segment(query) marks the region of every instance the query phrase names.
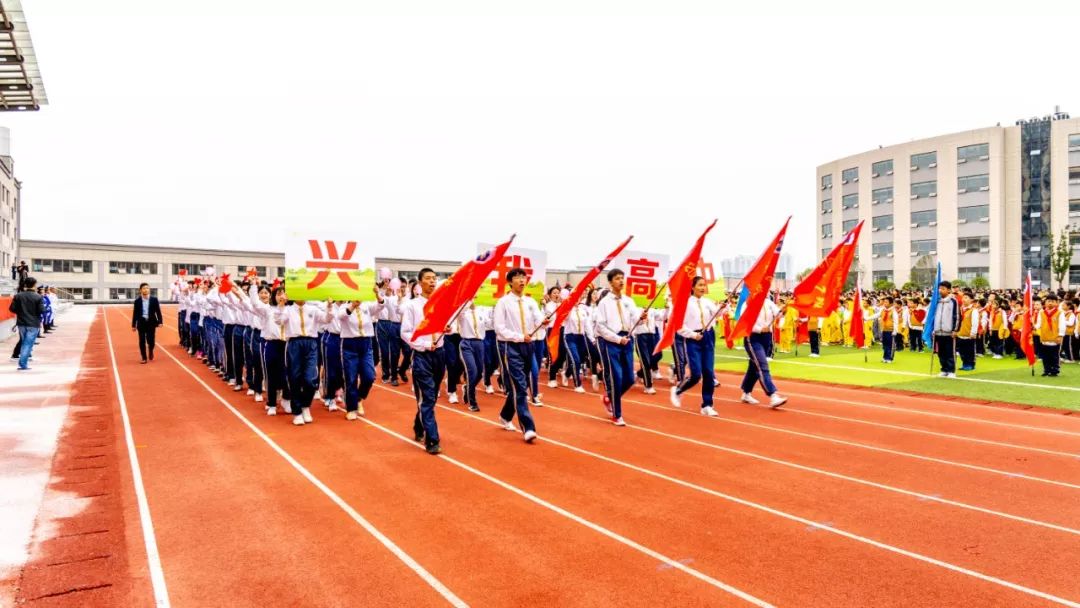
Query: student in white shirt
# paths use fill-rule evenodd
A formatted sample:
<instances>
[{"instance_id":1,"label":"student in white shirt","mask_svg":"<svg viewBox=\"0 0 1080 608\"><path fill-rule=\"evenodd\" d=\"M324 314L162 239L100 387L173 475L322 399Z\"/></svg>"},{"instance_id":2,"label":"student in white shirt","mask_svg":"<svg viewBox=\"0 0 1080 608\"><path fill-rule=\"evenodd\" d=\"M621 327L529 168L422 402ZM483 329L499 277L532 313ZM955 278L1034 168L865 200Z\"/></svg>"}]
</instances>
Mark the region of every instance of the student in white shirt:
<instances>
[{"instance_id":1,"label":"student in white shirt","mask_svg":"<svg viewBox=\"0 0 1080 608\"><path fill-rule=\"evenodd\" d=\"M565 329L560 327L557 353L553 354L548 373L549 378L548 387L553 388L558 386L556 378L561 370L563 385L567 385L567 376L565 368L567 361L567 351L565 335ZM547 290L547 300L544 305L544 318L552 319L561 304L561 287L552 287Z\"/></svg>"},{"instance_id":2,"label":"student in white shirt","mask_svg":"<svg viewBox=\"0 0 1080 608\"><path fill-rule=\"evenodd\" d=\"M584 393L581 368L588 356L588 350L587 341L592 340L592 327L591 314L592 308L587 305L587 295L586 293L570 312L563 325L568 374L572 379L577 393Z\"/></svg>"},{"instance_id":3,"label":"student in white shirt","mask_svg":"<svg viewBox=\"0 0 1080 608\"><path fill-rule=\"evenodd\" d=\"M524 291L527 281L527 274L521 268L514 268L507 273L506 279L511 291L498 300L493 313L493 322L498 340L498 345L502 363L502 377L507 393L499 420L507 431L516 431L512 421L516 412L524 434L524 440L530 444L537 436L534 420L529 409L528 396L529 374L534 363L533 349L535 333L543 321L538 306L534 300L525 295Z\"/></svg>"},{"instance_id":4,"label":"student in white shirt","mask_svg":"<svg viewBox=\"0 0 1080 608\"><path fill-rule=\"evenodd\" d=\"M636 322L644 320L645 313L640 312L630 297L623 294L625 275L622 270L614 269L606 273L611 292L599 301L596 307L595 330L597 335L604 373L605 392L603 402L606 411L616 426L626 426L622 413L621 397L633 386L635 379L633 349L633 339L630 333Z\"/></svg>"},{"instance_id":5,"label":"student in white shirt","mask_svg":"<svg viewBox=\"0 0 1080 608\"><path fill-rule=\"evenodd\" d=\"M766 355L768 347L772 340L772 330L775 318L779 313L779 309L770 299L766 299L750 334L744 341L744 347L748 355L748 367L741 385L743 394L741 398L742 402L752 404L760 403L751 394L755 385L759 383L770 400L770 407L774 409L786 403L787 399L779 394L772 380Z\"/></svg>"},{"instance_id":6,"label":"student in white shirt","mask_svg":"<svg viewBox=\"0 0 1080 608\"><path fill-rule=\"evenodd\" d=\"M697 275L692 282L692 292L678 334L684 338L685 345L690 374L682 383L671 388L671 402L676 407L681 407L681 395L695 386L700 381L702 385L702 404L700 410L703 415L714 417L718 416L713 406L713 399L715 388L714 368L715 364L715 317L718 305L704 297L708 287L703 277Z\"/></svg>"},{"instance_id":7,"label":"student in white shirt","mask_svg":"<svg viewBox=\"0 0 1080 608\"><path fill-rule=\"evenodd\" d=\"M464 375L464 383L462 387L462 400L467 406L470 411L476 412L480 410L476 396L477 387L482 379L485 366L484 322L473 302L469 301L465 304L456 321L459 339L457 356Z\"/></svg>"},{"instance_id":8,"label":"student in white shirt","mask_svg":"<svg viewBox=\"0 0 1080 608\"><path fill-rule=\"evenodd\" d=\"M260 332L261 345L260 358L266 393L266 415L276 415L279 396L281 391L282 409L287 412L291 410L290 398L286 373L285 356L285 342L282 325L275 322L274 313L279 301L285 302L286 297L284 287L276 287L272 292L265 286L257 288L253 285L247 302Z\"/></svg>"},{"instance_id":9,"label":"student in white shirt","mask_svg":"<svg viewBox=\"0 0 1080 608\"><path fill-rule=\"evenodd\" d=\"M435 272L429 268L422 268L419 274L420 295L407 301L402 309L400 338L412 352L413 389L417 399L417 409L413 427L415 440L424 443L428 454L436 455L441 453L440 438L435 413L435 405L445 372L445 363L441 332L413 339L413 334L424 318L424 306L435 288L436 278Z\"/></svg>"},{"instance_id":10,"label":"student in white shirt","mask_svg":"<svg viewBox=\"0 0 1080 608\"><path fill-rule=\"evenodd\" d=\"M377 317L383 304L383 299L376 287L374 291L378 299L374 302L363 302L355 301L341 304L335 308L334 314L340 333L341 366L343 371L346 412L346 420L354 420L365 414L363 403L367 398L375 379L374 352L377 348L373 338L375 331L374 321Z\"/></svg>"},{"instance_id":11,"label":"student in white shirt","mask_svg":"<svg viewBox=\"0 0 1080 608\"><path fill-rule=\"evenodd\" d=\"M325 315L315 304L297 300L288 306L284 300L278 300L278 307L274 315L275 322L283 327L286 340L286 358L288 366L288 378L292 399L290 404L294 425L300 426L314 421L309 408L319 388L318 352L319 346L317 337L318 321Z\"/></svg>"}]
</instances>

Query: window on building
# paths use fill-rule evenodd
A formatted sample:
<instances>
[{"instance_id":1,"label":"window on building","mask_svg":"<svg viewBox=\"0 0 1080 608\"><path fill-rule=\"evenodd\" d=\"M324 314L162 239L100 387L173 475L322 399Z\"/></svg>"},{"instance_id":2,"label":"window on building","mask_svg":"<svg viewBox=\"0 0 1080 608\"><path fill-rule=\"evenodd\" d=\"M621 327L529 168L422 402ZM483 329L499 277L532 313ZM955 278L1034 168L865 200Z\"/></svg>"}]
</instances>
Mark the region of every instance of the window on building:
<instances>
[{"instance_id":1,"label":"window on building","mask_svg":"<svg viewBox=\"0 0 1080 608\"><path fill-rule=\"evenodd\" d=\"M61 289L63 289L70 293L72 298L78 300L93 300L93 288L81 287L66 287Z\"/></svg>"},{"instance_id":2,"label":"window on building","mask_svg":"<svg viewBox=\"0 0 1080 608\"><path fill-rule=\"evenodd\" d=\"M1069 184L1080 184L1080 166L1075 167L1069 167Z\"/></svg>"},{"instance_id":3,"label":"window on building","mask_svg":"<svg viewBox=\"0 0 1080 608\"><path fill-rule=\"evenodd\" d=\"M937 183L935 179L930 181L911 183L911 198L924 198L937 196Z\"/></svg>"},{"instance_id":4,"label":"window on building","mask_svg":"<svg viewBox=\"0 0 1080 608\"><path fill-rule=\"evenodd\" d=\"M858 223L858 219L853 219L849 220L842 221L842 233L846 233L855 227Z\"/></svg>"},{"instance_id":5,"label":"window on building","mask_svg":"<svg viewBox=\"0 0 1080 608\"><path fill-rule=\"evenodd\" d=\"M931 152L916 154L911 156L911 171L936 167L936 150L935 152Z\"/></svg>"},{"instance_id":6,"label":"window on building","mask_svg":"<svg viewBox=\"0 0 1080 608\"><path fill-rule=\"evenodd\" d=\"M832 223L826 223L821 225L821 232L822 238L832 238Z\"/></svg>"},{"instance_id":7,"label":"window on building","mask_svg":"<svg viewBox=\"0 0 1080 608\"><path fill-rule=\"evenodd\" d=\"M1069 201L1069 213L1070 217L1075 217L1080 216L1080 199L1074 199Z\"/></svg>"},{"instance_id":8,"label":"window on building","mask_svg":"<svg viewBox=\"0 0 1080 608\"><path fill-rule=\"evenodd\" d=\"M1076 150L1080 150L1080 134L1070 134L1068 142L1070 151Z\"/></svg>"},{"instance_id":9,"label":"window on building","mask_svg":"<svg viewBox=\"0 0 1080 608\"><path fill-rule=\"evenodd\" d=\"M977 206L963 207L958 208L958 219L959 223L968 223L989 221L989 205L981 205Z\"/></svg>"},{"instance_id":10,"label":"window on building","mask_svg":"<svg viewBox=\"0 0 1080 608\"><path fill-rule=\"evenodd\" d=\"M893 198L893 187L874 189L872 192L872 199L874 204L878 204L891 203Z\"/></svg>"},{"instance_id":11,"label":"window on building","mask_svg":"<svg viewBox=\"0 0 1080 608\"><path fill-rule=\"evenodd\" d=\"M1069 281L1070 285L1080 285L1080 266L1071 266L1069 273Z\"/></svg>"},{"instance_id":12,"label":"window on building","mask_svg":"<svg viewBox=\"0 0 1080 608\"><path fill-rule=\"evenodd\" d=\"M891 283L893 282L893 272L890 270L885 270L881 271L872 271L872 279L875 284L881 281L885 281Z\"/></svg>"},{"instance_id":13,"label":"window on building","mask_svg":"<svg viewBox=\"0 0 1080 608\"><path fill-rule=\"evenodd\" d=\"M276 277L284 279L286 272L286 270L284 266L282 267L277 267L276 270Z\"/></svg>"},{"instance_id":14,"label":"window on building","mask_svg":"<svg viewBox=\"0 0 1080 608\"><path fill-rule=\"evenodd\" d=\"M958 278L970 284L975 279L980 277L987 278L989 274L989 267L958 267Z\"/></svg>"},{"instance_id":15,"label":"window on building","mask_svg":"<svg viewBox=\"0 0 1080 608\"><path fill-rule=\"evenodd\" d=\"M884 215L874 216L872 219L872 227L874 231L885 230L891 230L894 226L892 213Z\"/></svg>"},{"instance_id":16,"label":"window on building","mask_svg":"<svg viewBox=\"0 0 1080 608\"><path fill-rule=\"evenodd\" d=\"M842 177L843 183L848 183L853 182L858 180L858 167L843 170Z\"/></svg>"},{"instance_id":17,"label":"window on building","mask_svg":"<svg viewBox=\"0 0 1080 608\"><path fill-rule=\"evenodd\" d=\"M894 250L894 246L892 242L885 242L883 243L873 243L872 248L872 255L879 257L891 256Z\"/></svg>"},{"instance_id":18,"label":"window on building","mask_svg":"<svg viewBox=\"0 0 1080 608\"><path fill-rule=\"evenodd\" d=\"M924 240L917 240L911 241L911 249L912 257L916 257L926 255L932 255L936 254L936 239L928 239Z\"/></svg>"},{"instance_id":19,"label":"window on building","mask_svg":"<svg viewBox=\"0 0 1080 608\"><path fill-rule=\"evenodd\" d=\"M989 143L985 143L968 146L959 147L957 151L958 159L958 164L988 159L989 155Z\"/></svg>"},{"instance_id":20,"label":"window on building","mask_svg":"<svg viewBox=\"0 0 1080 608\"><path fill-rule=\"evenodd\" d=\"M858 193L846 195L842 196L842 208L845 210L859 207L858 206Z\"/></svg>"},{"instance_id":21,"label":"window on building","mask_svg":"<svg viewBox=\"0 0 1080 608\"><path fill-rule=\"evenodd\" d=\"M821 258L823 259L828 256L828 254L832 251L832 247L826 247L821 250Z\"/></svg>"},{"instance_id":22,"label":"window on building","mask_svg":"<svg viewBox=\"0 0 1080 608\"><path fill-rule=\"evenodd\" d=\"M872 173L874 177L889 175L893 174L893 160L880 161L872 164Z\"/></svg>"},{"instance_id":23,"label":"window on building","mask_svg":"<svg viewBox=\"0 0 1080 608\"><path fill-rule=\"evenodd\" d=\"M936 225L937 219L937 214L936 209L934 210L916 211L911 213L911 227L913 228L929 226L933 224Z\"/></svg>"},{"instance_id":24,"label":"window on building","mask_svg":"<svg viewBox=\"0 0 1080 608\"><path fill-rule=\"evenodd\" d=\"M172 275L179 275L181 270L185 271L188 276L200 276L206 267L204 264L193 263L172 263Z\"/></svg>"},{"instance_id":25,"label":"window on building","mask_svg":"<svg viewBox=\"0 0 1080 608\"><path fill-rule=\"evenodd\" d=\"M825 199L821 201L821 214L827 214L832 212L832 203L831 199Z\"/></svg>"},{"instance_id":26,"label":"window on building","mask_svg":"<svg viewBox=\"0 0 1080 608\"><path fill-rule=\"evenodd\" d=\"M46 273L50 272L63 273L90 273L92 270L92 262L88 260L39 259L31 259L31 271L37 273Z\"/></svg>"},{"instance_id":27,"label":"window on building","mask_svg":"<svg viewBox=\"0 0 1080 608\"><path fill-rule=\"evenodd\" d=\"M832 175L828 174L821 177L821 188L824 189L830 188L832 185Z\"/></svg>"},{"instance_id":28,"label":"window on building","mask_svg":"<svg viewBox=\"0 0 1080 608\"><path fill-rule=\"evenodd\" d=\"M988 174L965 176L958 177L958 191L961 193L989 190L989 178Z\"/></svg>"},{"instance_id":29,"label":"window on building","mask_svg":"<svg viewBox=\"0 0 1080 608\"><path fill-rule=\"evenodd\" d=\"M1080 249L1080 233L1070 233L1070 245L1073 250Z\"/></svg>"},{"instance_id":30,"label":"window on building","mask_svg":"<svg viewBox=\"0 0 1080 608\"><path fill-rule=\"evenodd\" d=\"M959 253L984 253L989 252L989 236L981 236L977 237L962 237L958 239L958 249Z\"/></svg>"},{"instance_id":31,"label":"window on building","mask_svg":"<svg viewBox=\"0 0 1080 608\"><path fill-rule=\"evenodd\" d=\"M109 261L109 274L136 274L153 275L157 274L158 263L117 261Z\"/></svg>"},{"instance_id":32,"label":"window on building","mask_svg":"<svg viewBox=\"0 0 1080 608\"><path fill-rule=\"evenodd\" d=\"M259 277L264 278L267 276L266 272L268 267L264 266L254 266L256 272ZM237 266L237 276L241 277L245 276L248 270L249 266Z\"/></svg>"}]
</instances>

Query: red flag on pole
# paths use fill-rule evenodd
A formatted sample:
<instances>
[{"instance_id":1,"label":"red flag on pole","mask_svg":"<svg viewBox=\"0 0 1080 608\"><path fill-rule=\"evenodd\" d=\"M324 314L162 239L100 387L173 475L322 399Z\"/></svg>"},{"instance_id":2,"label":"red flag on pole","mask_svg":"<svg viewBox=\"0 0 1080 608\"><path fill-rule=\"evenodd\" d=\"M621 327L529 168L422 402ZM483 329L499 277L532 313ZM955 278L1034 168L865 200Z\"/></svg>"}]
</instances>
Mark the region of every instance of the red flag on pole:
<instances>
[{"instance_id":1,"label":"red flag on pole","mask_svg":"<svg viewBox=\"0 0 1080 608\"><path fill-rule=\"evenodd\" d=\"M1033 294L1030 270L1028 270L1024 288L1024 311L1022 312L1021 347L1025 355L1030 366L1034 366L1036 361L1036 356L1034 350L1033 335L1033 321L1032 317L1033 305Z\"/></svg>"},{"instance_id":2,"label":"red flag on pole","mask_svg":"<svg viewBox=\"0 0 1080 608\"><path fill-rule=\"evenodd\" d=\"M554 320L547 337L549 352L554 354L558 352L559 330L585 291L599 275L603 272L613 259L617 257L634 237L630 236L585 275L580 281L568 298L564 299L555 311Z\"/></svg>"},{"instance_id":3,"label":"red flag on pole","mask_svg":"<svg viewBox=\"0 0 1080 608\"><path fill-rule=\"evenodd\" d=\"M746 275L743 280L744 288L747 292L746 303L737 320L733 330L732 341L748 336L751 332L771 288L787 229L791 219L790 215L783 227L766 249L755 265Z\"/></svg>"},{"instance_id":4,"label":"red flag on pole","mask_svg":"<svg viewBox=\"0 0 1080 608\"><path fill-rule=\"evenodd\" d=\"M673 343L676 331L681 328L694 277L696 276L698 263L706 236L716 224L718 220L714 220L699 237L685 259L675 269L667 284L672 306L670 321L666 324L664 333L654 350L654 354L659 353Z\"/></svg>"},{"instance_id":5,"label":"red flag on pole","mask_svg":"<svg viewBox=\"0 0 1080 608\"><path fill-rule=\"evenodd\" d=\"M865 344L865 326L864 313L862 307L862 299L861 288L857 280L856 282L850 331L849 332L854 344L858 348L863 348Z\"/></svg>"},{"instance_id":6,"label":"red flag on pole","mask_svg":"<svg viewBox=\"0 0 1080 608\"><path fill-rule=\"evenodd\" d=\"M220 281L219 288L219 293L223 294L227 294L231 292L233 287L233 284L228 273L224 273Z\"/></svg>"},{"instance_id":7,"label":"red flag on pole","mask_svg":"<svg viewBox=\"0 0 1080 608\"><path fill-rule=\"evenodd\" d=\"M816 317L826 317L836 308L842 293L849 272L857 251L857 244L863 222L861 220L813 271L804 278L793 290L793 304L804 315Z\"/></svg>"},{"instance_id":8,"label":"red flag on pole","mask_svg":"<svg viewBox=\"0 0 1080 608\"><path fill-rule=\"evenodd\" d=\"M424 306L424 317L414 332L412 339L441 332L465 303L473 298L483 282L488 278L494 268L502 259L515 237L511 236L508 241L484 252L458 269L436 289Z\"/></svg>"}]
</instances>

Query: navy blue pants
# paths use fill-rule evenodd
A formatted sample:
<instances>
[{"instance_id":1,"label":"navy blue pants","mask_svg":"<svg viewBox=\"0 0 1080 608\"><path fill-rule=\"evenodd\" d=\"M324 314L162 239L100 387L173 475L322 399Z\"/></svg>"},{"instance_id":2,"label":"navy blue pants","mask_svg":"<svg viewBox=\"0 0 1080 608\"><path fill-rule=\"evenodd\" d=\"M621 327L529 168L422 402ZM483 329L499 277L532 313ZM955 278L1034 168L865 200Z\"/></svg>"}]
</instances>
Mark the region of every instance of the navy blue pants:
<instances>
[{"instance_id":1,"label":"navy blue pants","mask_svg":"<svg viewBox=\"0 0 1080 608\"><path fill-rule=\"evenodd\" d=\"M555 381L558 373L566 363L567 357L566 343L565 336L565 327L560 327L559 332L558 348L554 358L549 366L548 375L549 381Z\"/></svg>"},{"instance_id":2,"label":"navy blue pants","mask_svg":"<svg viewBox=\"0 0 1080 608\"><path fill-rule=\"evenodd\" d=\"M287 341L286 355L289 383L292 399L292 414L297 415L301 413L301 409L309 407L318 390L319 383L318 364L318 357L319 345L317 339L310 337L295 337Z\"/></svg>"},{"instance_id":3,"label":"navy blue pants","mask_svg":"<svg viewBox=\"0 0 1080 608\"><path fill-rule=\"evenodd\" d=\"M635 343L640 365L640 375L646 388L652 388L653 384L653 374L658 366L658 358L653 356L653 351L657 344L657 339L655 333L644 333L635 336Z\"/></svg>"},{"instance_id":4,"label":"navy blue pants","mask_svg":"<svg viewBox=\"0 0 1080 608\"><path fill-rule=\"evenodd\" d=\"M382 367L382 376L389 380L396 378L399 372L399 365L401 357L402 343L400 336L401 324L396 322L385 322L386 326L386 337L387 343L386 356L381 363Z\"/></svg>"},{"instance_id":5,"label":"navy blue pants","mask_svg":"<svg viewBox=\"0 0 1080 608\"><path fill-rule=\"evenodd\" d=\"M261 331L257 329L252 329L251 335L251 339L248 350L249 354L249 386L253 389L255 393L261 395L264 389L264 365L262 359L262 352L263 340L261 337Z\"/></svg>"},{"instance_id":6,"label":"navy blue pants","mask_svg":"<svg viewBox=\"0 0 1080 608\"><path fill-rule=\"evenodd\" d=\"M976 350L975 339L966 339L956 338L956 350L961 359L962 367L974 369L976 364Z\"/></svg>"},{"instance_id":7,"label":"navy blue pants","mask_svg":"<svg viewBox=\"0 0 1080 608\"><path fill-rule=\"evenodd\" d=\"M686 339L682 336L675 334L672 351L673 359L673 366L676 382L680 384L686 379L686 369L688 362L688 355L686 345Z\"/></svg>"},{"instance_id":8,"label":"navy blue pants","mask_svg":"<svg viewBox=\"0 0 1080 608\"><path fill-rule=\"evenodd\" d=\"M180 342L180 345L186 349L190 346L189 336L188 335L189 331L185 319L187 315L187 311L178 311L178 330Z\"/></svg>"},{"instance_id":9,"label":"navy blue pants","mask_svg":"<svg viewBox=\"0 0 1080 608\"><path fill-rule=\"evenodd\" d=\"M418 407L414 422L414 432L418 435L424 435L426 446L437 445L440 441L435 413L435 404L445 371L444 353L441 348L433 351L415 351L413 355L413 385L417 400Z\"/></svg>"},{"instance_id":10,"label":"navy blue pants","mask_svg":"<svg viewBox=\"0 0 1080 608\"><path fill-rule=\"evenodd\" d=\"M1061 350L1058 344L1044 344L1040 343L1040 347L1037 353L1042 362L1043 368L1043 373L1049 376L1056 376L1060 374L1060 354Z\"/></svg>"},{"instance_id":11,"label":"navy blue pants","mask_svg":"<svg viewBox=\"0 0 1080 608\"><path fill-rule=\"evenodd\" d=\"M894 334L892 331L882 331L883 357L884 361L893 361L894 357L894 349L895 345Z\"/></svg>"},{"instance_id":12,"label":"navy blue pants","mask_svg":"<svg viewBox=\"0 0 1080 608\"><path fill-rule=\"evenodd\" d=\"M389 381L391 377L388 363L390 359L390 329L391 323L388 321L378 321L375 326L376 332L376 339L378 344L381 374L380 375L381 379L385 382Z\"/></svg>"},{"instance_id":13,"label":"navy blue pants","mask_svg":"<svg viewBox=\"0 0 1080 608\"><path fill-rule=\"evenodd\" d=\"M329 400L334 398L338 390L344 386L342 364L341 339L339 334L325 332L322 337L322 358L324 373L324 399Z\"/></svg>"},{"instance_id":14,"label":"navy blue pants","mask_svg":"<svg viewBox=\"0 0 1080 608\"><path fill-rule=\"evenodd\" d=\"M956 369L955 363L956 339L951 336L934 335L934 348L938 355L940 365L942 373L955 373Z\"/></svg>"},{"instance_id":15,"label":"navy blue pants","mask_svg":"<svg viewBox=\"0 0 1080 608\"><path fill-rule=\"evenodd\" d=\"M460 335L454 334L446 334L443 339L444 358L446 366L447 384L449 392L453 393L457 391L458 386L461 381L464 370L462 366L459 348L461 341Z\"/></svg>"},{"instance_id":16,"label":"navy blue pants","mask_svg":"<svg viewBox=\"0 0 1080 608\"><path fill-rule=\"evenodd\" d=\"M286 343L282 340L264 340L262 346L263 373L265 377L267 394L266 401L267 407L277 407L277 392L280 390L284 399L290 399L285 361Z\"/></svg>"},{"instance_id":17,"label":"navy blue pants","mask_svg":"<svg viewBox=\"0 0 1080 608\"><path fill-rule=\"evenodd\" d=\"M684 339L686 361L689 368L689 375L678 385L677 394L682 395L700 382L702 386L702 407L709 407L713 405L713 399L715 388L714 361L715 341L715 332L711 329L703 333L701 340Z\"/></svg>"},{"instance_id":18,"label":"navy blue pants","mask_svg":"<svg viewBox=\"0 0 1080 608\"><path fill-rule=\"evenodd\" d=\"M633 359L634 339L625 345L609 342L604 339L599 339L599 345L604 371L604 380L605 388L611 403L613 417L618 418L622 417L621 398L633 385L635 380Z\"/></svg>"},{"instance_id":19,"label":"navy blue pants","mask_svg":"<svg viewBox=\"0 0 1080 608\"><path fill-rule=\"evenodd\" d=\"M529 409L527 387L528 380L527 375L529 370L535 363L534 350L531 343L500 342L498 344L503 363L502 374L507 390L507 394L499 417L510 422L517 413L523 431L535 431L535 423Z\"/></svg>"},{"instance_id":20,"label":"navy blue pants","mask_svg":"<svg viewBox=\"0 0 1080 608\"><path fill-rule=\"evenodd\" d=\"M187 325L189 333L189 352L193 354L201 351L201 338L200 313L191 313L190 318Z\"/></svg>"},{"instance_id":21,"label":"navy blue pants","mask_svg":"<svg viewBox=\"0 0 1080 608\"><path fill-rule=\"evenodd\" d=\"M237 326L233 324L226 324L224 327L224 341L226 374L226 379L239 383L243 383L235 353L235 338L237 331Z\"/></svg>"},{"instance_id":22,"label":"navy blue pants","mask_svg":"<svg viewBox=\"0 0 1080 608\"><path fill-rule=\"evenodd\" d=\"M485 345L483 340L477 339L461 339L459 345L458 357L464 373L464 400L467 405L478 406L476 395L476 389L481 379L485 363Z\"/></svg>"},{"instance_id":23,"label":"navy blue pants","mask_svg":"<svg viewBox=\"0 0 1080 608\"><path fill-rule=\"evenodd\" d=\"M579 334L567 333L564 337L568 374L572 377L575 388L582 386L581 366L584 361L583 357L588 353L585 336Z\"/></svg>"},{"instance_id":24,"label":"navy blue pants","mask_svg":"<svg viewBox=\"0 0 1080 608\"><path fill-rule=\"evenodd\" d=\"M492 376L496 370L500 368L500 357L498 351L496 333L492 330L485 331L484 344L484 382L485 386L490 386Z\"/></svg>"},{"instance_id":25,"label":"navy blue pants","mask_svg":"<svg viewBox=\"0 0 1080 608\"><path fill-rule=\"evenodd\" d=\"M255 381L254 364L255 361L252 348L255 334L255 330L251 327L243 326L242 333L243 347L241 353L243 358L245 374L245 381L250 389L256 389Z\"/></svg>"},{"instance_id":26,"label":"navy blue pants","mask_svg":"<svg viewBox=\"0 0 1080 608\"><path fill-rule=\"evenodd\" d=\"M371 337L342 338L340 343L341 359L344 375L345 401L347 411L357 411L359 402L367 398L375 379L375 372L373 351L374 345Z\"/></svg>"},{"instance_id":27,"label":"navy blue pants","mask_svg":"<svg viewBox=\"0 0 1080 608\"><path fill-rule=\"evenodd\" d=\"M771 333L751 333L744 341L744 346L749 358L748 367L740 387L744 393L750 393L753 389L755 384L760 383L766 395L770 396L777 392L776 388L771 377L767 359L767 352L768 346L771 342Z\"/></svg>"}]
</instances>

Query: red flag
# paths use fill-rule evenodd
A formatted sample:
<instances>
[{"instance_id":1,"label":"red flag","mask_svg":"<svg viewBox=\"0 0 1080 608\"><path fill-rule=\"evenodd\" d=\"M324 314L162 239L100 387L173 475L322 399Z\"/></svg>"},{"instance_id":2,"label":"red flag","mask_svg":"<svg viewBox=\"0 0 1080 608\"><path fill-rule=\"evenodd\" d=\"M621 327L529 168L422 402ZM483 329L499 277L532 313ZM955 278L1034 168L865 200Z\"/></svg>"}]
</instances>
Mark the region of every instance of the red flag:
<instances>
[{"instance_id":1,"label":"red flag","mask_svg":"<svg viewBox=\"0 0 1080 608\"><path fill-rule=\"evenodd\" d=\"M222 275L219 286L219 293L223 294L227 294L231 292L233 285L231 281L228 272Z\"/></svg>"},{"instance_id":2,"label":"red flag","mask_svg":"<svg viewBox=\"0 0 1080 608\"><path fill-rule=\"evenodd\" d=\"M664 333L655 348L653 354L658 354L673 343L675 334L681 327L690 295L693 280L696 275L698 263L706 236L718 221L714 220L704 231L698 239L684 260L675 269L667 284L672 306L670 321L666 324Z\"/></svg>"},{"instance_id":3,"label":"red flag","mask_svg":"<svg viewBox=\"0 0 1080 608\"><path fill-rule=\"evenodd\" d=\"M1024 308L1022 321L1021 338L1020 344L1030 366L1034 366L1036 361L1036 356L1034 350L1033 335L1033 322L1032 318L1033 306L1033 292L1032 288L1030 271L1029 269L1026 279L1024 289Z\"/></svg>"},{"instance_id":4,"label":"red flag","mask_svg":"<svg viewBox=\"0 0 1080 608\"><path fill-rule=\"evenodd\" d=\"M793 304L803 314L808 316L825 317L836 308L857 250L857 242L863 224L861 220L813 271L804 278L793 290Z\"/></svg>"},{"instance_id":5,"label":"red flag","mask_svg":"<svg viewBox=\"0 0 1080 608\"><path fill-rule=\"evenodd\" d=\"M454 315L465 303L473 298L483 282L488 278L494 268L502 259L514 239L513 235L507 242L488 250L467 262L437 288L424 306L424 317L414 332L413 339L443 331Z\"/></svg>"},{"instance_id":6,"label":"red flag","mask_svg":"<svg viewBox=\"0 0 1080 608\"><path fill-rule=\"evenodd\" d=\"M862 298L861 289L857 281L856 282L851 322L850 333L854 343L857 348L863 348L865 344L865 327L864 312L862 308Z\"/></svg>"},{"instance_id":7,"label":"red flag","mask_svg":"<svg viewBox=\"0 0 1080 608\"><path fill-rule=\"evenodd\" d=\"M734 340L732 337L734 326L731 316L726 313L723 316L723 321L725 341L727 349L731 351L734 347Z\"/></svg>"},{"instance_id":8,"label":"red flag","mask_svg":"<svg viewBox=\"0 0 1080 608\"><path fill-rule=\"evenodd\" d=\"M796 344L809 344L809 326L808 322L797 321Z\"/></svg>"},{"instance_id":9,"label":"red flag","mask_svg":"<svg viewBox=\"0 0 1080 608\"><path fill-rule=\"evenodd\" d=\"M750 334L772 286L776 267L779 259L790 217L751 270L747 273L743 280L743 289L747 292L746 303L737 320L733 331L732 340L745 337Z\"/></svg>"},{"instance_id":10,"label":"red flag","mask_svg":"<svg viewBox=\"0 0 1080 608\"><path fill-rule=\"evenodd\" d=\"M588 272L580 281L569 297L563 300L555 312L553 324L550 329L547 339L549 353L558 353L559 330L585 291L599 275L622 250L629 244L634 236L630 236L614 250L602 261Z\"/></svg>"}]
</instances>

